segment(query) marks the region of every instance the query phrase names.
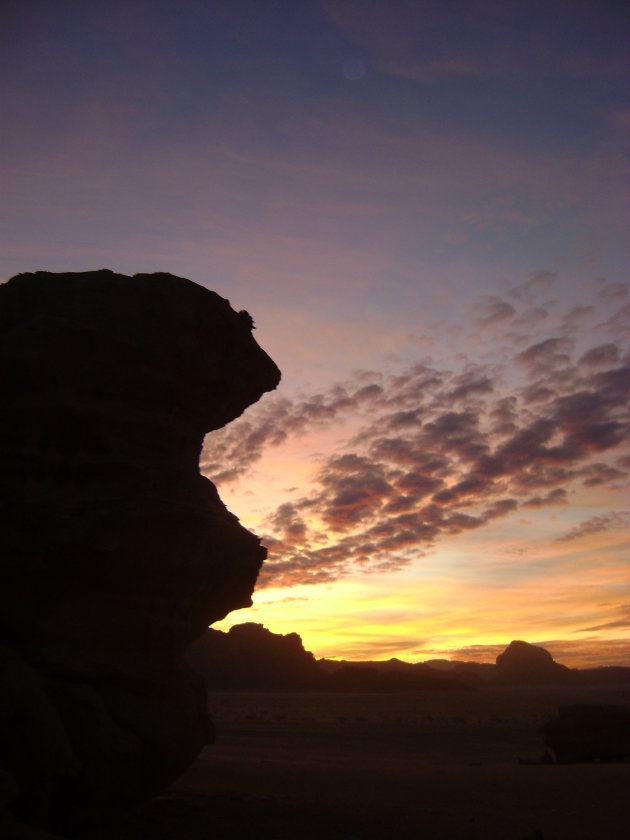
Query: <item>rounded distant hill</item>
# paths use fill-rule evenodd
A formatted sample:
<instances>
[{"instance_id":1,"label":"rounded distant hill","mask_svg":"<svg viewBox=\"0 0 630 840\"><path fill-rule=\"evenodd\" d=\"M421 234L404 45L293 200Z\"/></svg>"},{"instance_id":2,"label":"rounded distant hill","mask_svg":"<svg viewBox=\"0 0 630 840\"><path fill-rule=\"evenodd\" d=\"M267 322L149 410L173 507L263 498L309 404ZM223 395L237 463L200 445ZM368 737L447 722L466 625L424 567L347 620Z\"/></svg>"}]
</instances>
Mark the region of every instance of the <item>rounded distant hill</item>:
<instances>
[{"instance_id":1,"label":"rounded distant hill","mask_svg":"<svg viewBox=\"0 0 630 840\"><path fill-rule=\"evenodd\" d=\"M497 671L499 679L510 682L545 682L561 679L570 672L566 667L555 662L550 654L545 648L533 645L523 641L515 640L510 643L504 652L498 655L496 661Z\"/></svg>"}]
</instances>

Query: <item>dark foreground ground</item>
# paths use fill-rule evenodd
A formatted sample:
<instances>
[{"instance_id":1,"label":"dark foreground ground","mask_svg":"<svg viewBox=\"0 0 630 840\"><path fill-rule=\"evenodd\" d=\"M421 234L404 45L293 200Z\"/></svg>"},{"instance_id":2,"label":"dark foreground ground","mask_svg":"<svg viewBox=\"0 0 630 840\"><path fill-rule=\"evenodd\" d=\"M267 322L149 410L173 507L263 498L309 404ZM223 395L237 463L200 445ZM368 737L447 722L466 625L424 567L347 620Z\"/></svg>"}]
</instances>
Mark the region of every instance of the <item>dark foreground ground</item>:
<instances>
[{"instance_id":1,"label":"dark foreground ground","mask_svg":"<svg viewBox=\"0 0 630 840\"><path fill-rule=\"evenodd\" d=\"M208 700L218 730L217 745L206 749L192 768L169 791L111 830L89 834L89 840L202 840L236 838L345 838L499 838L503 840L618 840L630 838L630 764L551 765L519 763L519 759L539 759L545 748L536 729L562 704L576 702L606 702L630 704L630 690L570 689L488 689L472 692L425 692L389 694L255 693L212 693Z\"/></svg>"}]
</instances>

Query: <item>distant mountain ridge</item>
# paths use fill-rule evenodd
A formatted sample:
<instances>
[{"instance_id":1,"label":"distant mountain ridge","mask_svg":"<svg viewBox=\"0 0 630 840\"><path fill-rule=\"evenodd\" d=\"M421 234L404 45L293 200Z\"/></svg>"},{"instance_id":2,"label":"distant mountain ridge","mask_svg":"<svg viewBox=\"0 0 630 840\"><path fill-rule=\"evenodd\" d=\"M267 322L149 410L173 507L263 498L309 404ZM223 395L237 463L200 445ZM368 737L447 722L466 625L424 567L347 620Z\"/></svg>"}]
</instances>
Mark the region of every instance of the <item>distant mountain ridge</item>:
<instances>
[{"instance_id":1,"label":"distant mountain ridge","mask_svg":"<svg viewBox=\"0 0 630 840\"><path fill-rule=\"evenodd\" d=\"M442 660L431 660L421 663L410 663L400 660L351 662L341 660L317 659L305 649L298 633L274 634L260 624L250 622L233 626L227 633L210 628L189 647L187 659L192 668L203 676L208 690L300 690L360 691L449 690L465 690L487 685L550 685L565 684L598 685L610 683L630 684L630 667L607 667L584 669L571 669L556 662L546 649L520 640L513 640L496 659L496 664Z\"/></svg>"}]
</instances>

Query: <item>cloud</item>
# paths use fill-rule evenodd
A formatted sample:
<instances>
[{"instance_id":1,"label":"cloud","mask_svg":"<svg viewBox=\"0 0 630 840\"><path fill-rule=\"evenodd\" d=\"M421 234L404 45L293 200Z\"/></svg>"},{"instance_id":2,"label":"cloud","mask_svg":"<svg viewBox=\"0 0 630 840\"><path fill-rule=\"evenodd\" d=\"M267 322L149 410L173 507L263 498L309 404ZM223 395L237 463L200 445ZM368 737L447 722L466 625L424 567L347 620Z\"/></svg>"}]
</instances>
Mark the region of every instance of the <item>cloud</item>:
<instances>
[{"instance_id":1,"label":"cloud","mask_svg":"<svg viewBox=\"0 0 630 840\"><path fill-rule=\"evenodd\" d=\"M582 628L575 632L595 632L603 630L627 628L630 628L630 604L625 604L618 607L616 611L620 614L620 617L603 623L588 627Z\"/></svg>"},{"instance_id":2,"label":"cloud","mask_svg":"<svg viewBox=\"0 0 630 840\"><path fill-rule=\"evenodd\" d=\"M320 508L323 521L335 531L340 531L372 519L376 516L392 491L392 487L387 478L387 470L383 465L353 454L348 454L330 460L325 469L320 472L318 479L325 492L321 496Z\"/></svg>"},{"instance_id":3,"label":"cloud","mask_svg":"<svg viewBox=\"0 0 630 840\"><path fill-rule=\"evenodd\" d=\"M563 488L556 488L541 496L531 497L522 503L524 507L535 508L541 508L553 505L559 505L566 504L567 500L567 491Z\"/></svg>"},{"instance_id":4,"label":"cloud","mask_svg":"<svg viewBox=\"0 0 630 840\"><path fill-rule=\"evenodd\" d=\"M601 367L615 365L619 360L619 349L615 344L607 343L609 344L600 345L589 350L580 358L578 364L588 367Z\"/></svg>"},{"instance_id":5,"label":"cloud","mask_svg":"<svg viewBox=\"0 0 630 840\"><path fill-rule=\"evenodd\" d=\"M281 448L289 438L307 439L311 431L329 430L334 450L320 453L308 483L289 493L287 501L268 513L261 534L270 552L258 586L333 581L354 569L369 572L400 569L434 549L441 538L477 530L522 511L541 513L553 507L570 505L573 490L620 489L628 479L630 434L630 373L620 341L598 343L596 328L592 348L580 347L579 362L574 361L581 326L574 313L591 311L575 302L569 310L540 321L547 334L531 333L529 345L515 353L509 353L509 335L505 338L505 356L517 364L480 364L467 354L445 366L426 360L386 373L363 371L321 392L290 399L276 395L266 399L226 429L207 437L203 468L213 478L212 465L228 464L219 475L219 483L244 474L267 448ZM556 538L560 541L576 540L604 530L628 525L627 515L611 511L589 519ZM526 293L515 296L514 314L497 321L513 321L535 304L535 295L557 280L552 272L540 272L528 280ZM498 301L484 298L478 313L491 318Z\"/></svg>"},{"instance_id":6,"label":"cloud","mask_svg":"<svg viewBox=\"0 0 630 840\"><path fill-rule=\"evenodd\" d=\"M572 344L569 339L556 337L547 339L532 345L516 356L516 361L528 368L532 374L538 375L550 373L559 367L568 365L570 361L570 352L572 348Z\"/></svg>"},{"instance_id":7,"label":"cloud","mask_svg":"<svg viewBox=\"0 0 630 840\"><path fill-rule=\"evenodd\" d=\"M621 283L604 283L604 284L600 290L599 295L600 299L606 303L623 301L628 296L628 285Z\"/></svg>"},{"instance_id":8,"label":"cloud","mask_svg":"<svg viewBox=\"0 0 630 840\"><path fill-rule=\"evenodd\" d=\"M630 333L630 304L625 304L604 321L597 325L597 328L606 332L618 340L624 340Z\"/></svg>"},{"instance_id":9,"label":"cloud","mask_svg":"<svg viewBox=\"0 0 630 840\"><path fill-rule=\"evenodd\" d=\"M406 650L408 656L412 655L415 660L415 654L421 651L424 643L422 640L414 639L395 638L391 639L370 639L366 642L348 642L344 644L344 656L349 657L351 661L368 661L381 659L386 656L389 658L393 654Z\"/></svg>"},{"instance_id":10,"label":"cloud","mask_svg":"<svg viewBox=\"0 0 630 840\"><path fill-rule=\"evenodd\" d=\"M503 644L486 645L480 644L465 646L452 650L448 649L435 651L436 654L446 655L454 661L474 662L483 663L494 664L498 655L504 652L508 643Z\"/></svg>"},{"instance_id":11,"label":"cloud","mask_svg":"<svg viewBox=\"0 0 630 840\"><path fill-rule=\"evenodd\" d=\"M520 313L518 317L514 319L514 325L520 327L531 328L536 326L547 319L549 316L549 312L545 307L539 306L532 306Z\"/></svg>"},{"instance_id":12,"label":"cloud","mask_svg":"<svg viewBox=\"0 0 630 840\"><path fill-rule=\"evenodd\" d=\"M475 322L480 326L487 326L510 319L516 312L515 308L510 304L495 296L489 296L482 299L475 308L478 314Z\"/></svg>"},{"instance_id":13,"label":"cloud","mask_svg":"<svg viewBox=\"0 0 630 840\"><path fill-rule=\"evenodd\" d=\"M614 487L616 482L627 477L627 473L603 463L594 463L588 465L581 470L581 473L584 477L582 484L586 487L593 487L606 484Z\"/></svg>"},{"instance_id":14,"label":"cloud","mask_svg":"<svg viewBox=\"0 0 630 840\"><path fill-rule=\"evenodd\" d=\"M272 516L269 518L269 522L275 530L283 533L285 540L290 540L294 542L302 540L306 537L307 529L306 524L300 515L294 504L288 502L279 506Z\"/></svg>"},{"instance_id":15,"label":"cloud","mask_svg":"<svg viewBox=\"0 0 630 840\"><path fill-rule=\"evenodd\" d=\"M587 306L574 306L564 315L562 320L564 330L574 330L591 314L596 311L594 306L591 305Z\"/></svg>"},{"instance_id":16,"label":"cloud","mask_svg":"<svg viewBox=\"0 0 630 840\"><path fill-rule=\"evenodd\" d=\"M620 512L614 512L603 514L589 518L556 539L559 541L568 541L577 539L613 529L627 527L630 522L630 511Z\"/></svg>"},{"instance_id":17,"label":"cloud","mask_svg":"<svg viewBox=\"0 0 630 840\"><path fill-rule=\"evenodd\" d=\"M259 460L265 448L280 446L290 436L299 436L316 427L326 427L349 414L373 403L381 396L383 389L377 382L361 384L366 374L358 374L359 383L354 384L350 393L343 384L335 384L326 394L316 394L293 401L286 399L276 392L265 396L258 404L228 426L206 436L200 460L200 470L218 484L237 480L251 469L252 464Z\"/></svg>"},{"instance_id":18,"label":"cloud","mask_svg":"<svg viewBox=\"0 0 630 840\"><path fill-rule=\"evenodd\" d=\"M541 293L546 293L556 281L558 276L557 272L546 269L541 269L531 274L526 282L514 287L510 291L510 296L519 303L523 304L532 305L536 297Z\"/></svg>"},{"instance_id":19,"label":"cloud","mask_svg":"<svg viewBox=\"0 0 630 840\"><path fill-rule=\"evenodd\" d=\"M462 382L461 375L428 376L425 366L385 383L375 407L378 413L349 444L346 453L329 457L316 477L317 490L302 501L330 533L338 533L342 538L328 549L301 553L302 566L296 556L291 557L297 581L310 577L314 567L323 568L332 578L359 564L367 572L386 561L390 568L404 567L417 553L431 548L442 535L451 535L481 528L491 520L504 518L521 507L540 510L568 502L568 489L573 481L604 483L623 478L627 473L598 461L589 463L592 454L616 449L628 436L628 393L622 394L620 383L624 376L613 370L593 374L578 393L556 396L542 404L533 417L528 403L515 394L495 398L494 386L467 390L462 411L443 411L444 396L455 393ZM585 526L568 537L573 539L613 522L609 519ZM414 387L414 380L431 381L432 389ZM413 393L420 402L415 409L409 408ZM482 381L467 372L466 382ZM498 420L502 434L495 435Z\"/></svg>"},{"instance_id":20,"label":"cloud","mask_svg":"<svg viewBox=\"0 0 630 840\"><path fill-rule=\"evenodd\" d=\"M475 395L485 395L491 393L494 389L492 378L479 371L471 370L453 378L453 387L444 394L444 402L448 404L467 399Z\"/></svg>"}]
</instances>

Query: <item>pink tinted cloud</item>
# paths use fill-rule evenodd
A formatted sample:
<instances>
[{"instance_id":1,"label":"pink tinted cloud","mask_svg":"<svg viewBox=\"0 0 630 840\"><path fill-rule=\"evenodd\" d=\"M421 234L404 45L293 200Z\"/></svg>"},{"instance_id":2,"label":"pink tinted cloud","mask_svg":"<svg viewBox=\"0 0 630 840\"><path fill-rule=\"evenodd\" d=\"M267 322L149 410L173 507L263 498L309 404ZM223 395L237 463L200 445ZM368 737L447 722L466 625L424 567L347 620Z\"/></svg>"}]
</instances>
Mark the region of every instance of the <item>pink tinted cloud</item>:
<instances>
[{"instance_id":1,"label":"pink tinted cloud","mask_svg":"<svg viewBox=\"0 0 630 840\"><path fill-rule=\"evenodd\" d=\"M234 471L244 473L266 446L281 446L286 435L304 434L314 427L333 429L345 417L356 430L337 453L324 458L313 480L313 487L295 495L290 504L269 515L265 535L273 559L263 572L262 583L332 580L357 567L365 571L404 566L446 536L476 530L507 517L519 509L540 511L569 504L575 487L616 489L628 480L627 462L621 458L630 445L630 368L624 365L621 345L596 343L574 362L574 338L564 335L535 340L517 356L516 376L508 377L499 366L490 367L462 359L462 371L420 362L389 376L367 373L315 395L297 400L276 397L208 442L208 457L214 448L217 464L231 459ZM576 539L626 522L618 511L589 520L558 539ZM212 459L203 462L211 475ZM537 399L532 399L532 388L541 391ZM616 464L609 463L608 455L617 455ZM560 313L556 325L566 323Z\"/></svg>"}]
</instances>

